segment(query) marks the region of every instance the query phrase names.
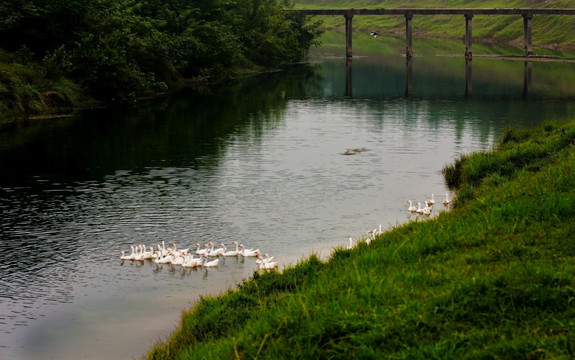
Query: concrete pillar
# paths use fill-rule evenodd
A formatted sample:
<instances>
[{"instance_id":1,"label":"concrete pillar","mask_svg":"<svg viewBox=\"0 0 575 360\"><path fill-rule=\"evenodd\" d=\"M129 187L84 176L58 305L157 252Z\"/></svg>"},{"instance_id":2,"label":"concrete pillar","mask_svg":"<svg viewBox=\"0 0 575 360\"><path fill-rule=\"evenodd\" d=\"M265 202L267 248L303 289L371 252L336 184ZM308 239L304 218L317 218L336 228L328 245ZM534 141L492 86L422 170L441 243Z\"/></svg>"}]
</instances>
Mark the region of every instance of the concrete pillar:
<instances>
[{"instance_id":1,"label":"concrete pillar","mask_svg":"<svg viewBox=\"0 0 575 360\"><path fill-rule=\"evenodd\" d=\"M352 23L353 15L350 11L345 16L346 39L346 56L347 58L351 58L353 57L352 48Z\"/></svg>"},{"instance_id":2,"label":"concrete pillar","mask_svg":"<svg viewBox=\"0 0 575 360\"><path fill-rule=\"evenodd\" d=\"M471 14L465 14L465 55L466 59L471 59L472 57L472 21L473 15Z\"/></svg>"},{"instance_id":3,"label":"concrete pillar","mask_svg":"<svg viewBox=\"0 0 575 360\"><path fill-rule=\"evenodd\" d=\"M532 23L533 15L531 15L525 14L524 16L523 14L524 30L524 54L525 56L529 56L533 55L532 38Z\"/></svg>"},{"instance_id":4,"label":"concrete pillar","mask_svg":"<svg viewBox=\"0 0 575 360\"><path fill-rule=\"evenodd\" d=\"M406 58L411 59L413 56L412 31L412 24L413 14L407 14L405 15L406 21Z\"/></svg>"}]
</instances>

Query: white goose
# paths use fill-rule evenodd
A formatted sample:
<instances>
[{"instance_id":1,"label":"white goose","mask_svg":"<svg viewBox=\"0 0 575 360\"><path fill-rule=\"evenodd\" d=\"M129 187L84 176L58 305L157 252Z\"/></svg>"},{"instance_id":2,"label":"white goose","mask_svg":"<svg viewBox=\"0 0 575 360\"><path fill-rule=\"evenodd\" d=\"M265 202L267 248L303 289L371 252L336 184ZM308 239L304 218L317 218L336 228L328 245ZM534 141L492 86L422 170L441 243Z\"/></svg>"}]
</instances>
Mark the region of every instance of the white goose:
<instances>
[{"instance_id":1,"label":"white goose","mask_svg":"<svg viewBox=\"0 0 575 360\"><path fill-rule=\"evenodd\" d=\"M219 244L218 246L219 248L214 250L214 245L212 242L212 247L210 251L206 254L209 256L216 257L214 256L222 255L225 251L224 245L223 244Z\"/></svg>"},{"instance_id":2,"label":"white goose","mask_svg":"<svg viewBox=\"0 0 575 360\"><path fill-rule=\"evenodd\" d=\"M409 204L408 211L413 212L414 212L418 209L414 206L416 205L413 205L411 200L407 200L407 201Z\"/></svg>"},{"instance_id":3,"label":"white goose","mask_svg":"<svg viewBox=\"0 0 575 360\"><path fill-rule=\"evenodd\" d=\"M231 251L225 251L226 249L225 245L222 244L223 248L224 248L224 253L221 255L226 256L237 256L240 254L239 251L239 245L237 241L232 241L232 245L236 245L236 249Z\"/></svg>"},{"instance_id":4,"label":"white goose","mask_svg":"<svg viewBox=\"0 0 575 360\"><path fill-rule=\"evenodd\" d=\"M252 249L245 249L245 248L243 244L239 244L239 247L243 248L241 249L239 254L245 257L253 257L258 255L259 253L259 249L254 250Z\"/></svg>"},{"instance_id":5,"label":"white goose","mask_svg":"<svg viewBox=\"0 0 575 360\"><path fill-rule=\"evenodd\" d=\"M131 252L129 256L128 254L130 260L134 260L136 255L135 247L132 245L129 247L131 248Z\"/></svg>"},{"instance_id":6,"label":"white goose","mask_svg":"<svg viewBox=\"0 0 575 360\"><path fill-rule=\"evenodd\" d=\"M158 253L156 258L152 260L153 262L157 264L161 262L160 261L165 257L163 256L162 255L160 250L158 250Z\"/></svg>"},{"instance_id":7,"label":"white goose","mask_svg":"<svg viewBox=\"0 0 575 360\"><path fill-rule=\"evenodd\" d=\"M262 269L274 269L278 267L278 263L276 262L270 261L266 261L264 260L263 262L259 264L259 268Z\"/></svg>"},{"instance_id":8,"label":"white goose","mask_svg":"<svg viewBox=\"0 0 575 360\"><path fill-rule=\"evenodd\" d=\"M201 256L198 258L194 258L194 256L190 254L188 254L186 258L186 259L182 265L184 267L197 267L201 266L205 258Z\"/></svg>"},{"instance_id":9,"label":"white goose","mask_svg":"<svg viewBox=\"0 0 575 360\"><path fill-rule=\"evenodd\" d=\"M148 248L151 250L147 251L144 249L147 248L143 245L142 245L144 250L143 255L143 259L152 259L154 254L153 247L151 246Z\"/></svg>"},{"instance_id":10,"label":"white goose","mask_svg":"<svg viewBox=\"0 0 575 360\"><path fill-rule=\"evenodd\" d=\"M132 258L132 260L137 260L139 256L139 245L133 245L135 246L130 246L131 250L132 248L132 253L130 254Z\"/></svg>"},{"instance_id":11,"label":"white goose","mask_svg":"<svg viewBox=\"0 0 575 360\"><path fill-rule=\"evenodd\" d=\"M139 244L136 247L136 252L133 258L133 260L140 261L140 260L144 260L143 255L144 250L145 252L145 247L143 250L143 245Z\"/></svg>"},{"instance_id":12,"label":"white goose","mask_svg":"<svg viewBox=\"0 0 575 360\"><path fill-rule=\"evenodd\" d=\"M122 249L120 259L123 260L132 260L132 258L131 254L129 255L125 255L125 253Z\"/></svg>"},{"instance_id":13,"label":"white goose","mask_svg":"<svg viewBox=\"0 0 575 360\"><path fill-rule=\"evenodd\" d=\"M447 206L447 205L451 203L451 199L449 199L449 195L447 192L444 201L443 199L443 204Z\"/></svg>"},{"instance_id":14,"label":"white goose","mask_svg":"<svg viewBox=\"0 0 575 360\"><path fill-rule=\"evenodd\" d=\"M433 204L432 204L428 201L426 201L425 204L426 204L425 208L423 208L422 214L425 215L430 215L433 209Z\"/></svg>"},{"instance_id":15,"label":"white goose","mask_svg":"<svg viewBox=\"0 0 575 360\"><path fill-rule=\"evenodd\" d=\"M421 214L423 213L423 209L421 207L421 202L419 202L417 203L418 207L416 211L416 213Z\"/></svg>"},{"instance_id":16,"label":"white goose","mask_svg":"<svg viewBox=\"0 0 575 360\"><path fill-rule=\"evenodd\" d=\"M431 199L427 201L428 205L434 205L435 203L434 196L433 192L431 195Z\"/></svg>"},{"instance_id":17,"label":"white goose","mask_svg":"<svg viewBox=\"0 0 575 360\"><path fill-rule=\"evenodd\" d=\"M174 248L167 248L173 252L182 253L188 253L186 252L190 249L177 249L177 245L174 243L173 243L170 245Z\"/></svg>"},{"instance_id":18,"label":"white goose","mask_svg":"<svg viewBox=\"0 0 575 360\"><path fill-rule=\"evenodd\" d=\"M379 224L379 229L374 229L373 233L374 237L377 236L382 235L384 233L382 229L382 224Z\"/></svg>"},{"instance_id":19,"label":"white goose","mask_svg":"<svg viewBox=\"0 0 575 360\"><path fill-rule=\"evenodd\" d=\"M206 244L202 246L206 247L205 251L202 253L209 256L210 254L214 249L214 245L211 241Z\"/></svg>"},{"instance_id":20,"label":"white goose","mask_svg":"<svg viewBox=\"0 0 575 360\"><path fill-rule=\"evenodd\" d=\"M184 261L184 258L181 253L176 251L172 257L171 262L174 265L182 265Z\"/></svg>"},{"instance_id":21,"label":"white goose","mask_svg":"<svg viewBox=\"0 0 575 360\"><path fill-rule=\"evenodd\" d=\"M273 260L274 256L270 257L268 253L265 253L263 256L257 255L256 264L261 264L265 262L269 262L269 261Z\"/></svg>"},{"instance_id":22,"label":"white goose","mask_svg":"<svg viewBox=\"0 0 575 360\"><path fill-rule=\"evenodd\" d=\"M160 264L171 263L173 258L173 256L168 251L168 254L166 256L158 258L155 262Z\"/></svg>"},{"instance_id":23,"label":"white goose","mask_svg":"<svg viewBox=\"0 0 575 360\"><path fill-rule=\"evenodd\" d=\"M158 244L157 248L158 248L159 253L160 251L161 256L166 256L167 254L167 249L165 247L165 243L163 240L161 246Z\"/></svg>"},{"instance_id":24,"label":"white goose","mask_svg":"<svg viewBox=\"0 0 575 360\"><path fill-rule=\"evenodd\" d=\"M197 248L196 250L196 254L200 255L204 254L208 252L208 245L206 244L201 245L198 243L196 243ZM204 248L206 249L201 249Z\"/></svg>"},{"instance_id":25,"label":"white goose","mask_svg":"<svg viewBox=\"0 0 575 360\"><path fill-rule=\"evenodd\" d=\"M370 245L370 244L373 239L373 233L375 230L376 229L372 230L371 230L368 232L368 236L366 240L366 244L369 245Z\"/></svg>"},{"instance_id":26,"label":"white goose","mask_svg":"<svg viewBox=\"0 0 575 360\"><path fill-rule=\"evenodd\" d=\"M217 267L219 262L219 258L214 259L216 260L208 261L204 261L203 266L206 267ZM208 256L204 254L202 257L205 258Z\"/></svg>"}]
</instances>

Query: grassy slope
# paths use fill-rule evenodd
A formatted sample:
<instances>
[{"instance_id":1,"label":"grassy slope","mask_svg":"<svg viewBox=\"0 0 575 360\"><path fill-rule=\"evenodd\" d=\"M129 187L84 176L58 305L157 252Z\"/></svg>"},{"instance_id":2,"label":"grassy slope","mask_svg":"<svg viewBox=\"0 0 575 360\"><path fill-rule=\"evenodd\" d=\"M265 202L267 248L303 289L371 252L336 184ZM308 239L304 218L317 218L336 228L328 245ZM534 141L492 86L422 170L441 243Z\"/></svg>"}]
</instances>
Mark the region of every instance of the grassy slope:
<instances>
[{"instance_id":1,"label":"grassy slope","mask_svg":"<svg viewBox=\"0 0 575 360\"><path fill-rule=\"evenodd\" d=\"M337 358L504 359L572 359L575 355L575 160L575 122L564 125L547 124L530 131L507 130L496 150L464 156L443 170L447 181L458 188L455 209L429 221L413 222L390 230L368 246L364 243L351 250L339 249L328 262L322 262L313 257L281 273L256 274L236 291L217 297L205 297L195 308L183 314L181 326L167 343L152 349L147 356L151 359L234 358Z\"/></svg>"},{"instance_id":2,"label":"grassy slope","mask_svg":"<svg viewBox=\"0 0 575 360\"><path fill-rule=\"evenodd\" d=\"M296 8L384 8L415 7L504 8L526 8L530 7L553 8L575 8L575 3L571 0L418 0L359 0L355 1L333 0L296 0ZM473 33L474 41L503 41L521 45L523 40L523 21L521 17L507 16L476 16L473 20ZM534 19L533 41L535 46L559 46L571 48L575 46L575 38L570 35L575 31L575 18L567 16L550 16L536 15ZM465 32L463 16L415 16L413 23L415 33L432 36L456 38L463 38ZM376 30L380 32L397 33L405 34L405 22L404 17L356 16L353 21L354 31L365 31ZM343 30L344 26L343 17L322 17L324 25L327 29Z\"/></svg>"}]
</instances>

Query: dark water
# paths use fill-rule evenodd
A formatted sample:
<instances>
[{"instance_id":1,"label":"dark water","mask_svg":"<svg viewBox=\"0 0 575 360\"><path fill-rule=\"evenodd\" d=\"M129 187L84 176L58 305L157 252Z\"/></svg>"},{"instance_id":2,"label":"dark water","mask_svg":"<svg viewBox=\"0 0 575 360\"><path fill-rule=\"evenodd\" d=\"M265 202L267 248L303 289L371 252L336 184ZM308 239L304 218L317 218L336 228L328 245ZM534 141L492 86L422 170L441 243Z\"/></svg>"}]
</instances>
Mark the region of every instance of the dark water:
<instances>
[{"instance_id":1,"label":"dark water","mask_svg":"<svg viewBox=\"0 0 575 360\"><path fill-rule=\"evenodd\" d=\"M287 67L282 71L228 84L200 93L185 93L117 108L85 110L67 118L25 121L0 128L0 359L122 359L140 357L155 341L165 338L176 326L182 310L191 307L202 295L217 294L236 285L257 270L253 259L227 259L216 269L185 269L176 266L119 261L120 252L135 244L175 243L181 248L211 241L230 245L233 239L273 255L282 268L314 252L326 257L335 246L347 245L348 237L359 238L380 224L386 228L418 218L407 213L406 199L422 202L434 193L438 204L448 192L439 171L459 154L490 148L507 126L530 127L548 119L562 121L572 119L575 101L575 63L532 63L527 86L524 62L475 58L469 70L459 52L460 43L433 47L429 42L415 43L416 54L410 71L402 54L402 42L392 38L375 44L368 35L354 39L355 56L350 69L339 41L328 42L314 52L311 63ZM474 47L475 53L496 53L510 49ZM352 155L342 155L352 149L365 149Z\"/></svg>"}]
</instances>

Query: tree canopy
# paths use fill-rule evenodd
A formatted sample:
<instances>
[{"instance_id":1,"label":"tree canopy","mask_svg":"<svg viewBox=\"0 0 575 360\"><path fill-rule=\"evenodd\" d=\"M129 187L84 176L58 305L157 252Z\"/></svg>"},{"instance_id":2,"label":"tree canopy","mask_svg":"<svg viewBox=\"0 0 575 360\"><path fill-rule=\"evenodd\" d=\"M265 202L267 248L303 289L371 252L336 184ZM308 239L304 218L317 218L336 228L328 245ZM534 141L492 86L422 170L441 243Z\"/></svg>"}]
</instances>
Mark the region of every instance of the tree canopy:
<instances>
[{"instance_id":1,"label":"tree canopy","mask_svg":"<svg viewBox=\"0 0 575 360\"><path fill-rule=\"evenodd\" d=\"M288 0L5 0L0 3L0 47L12 52L23 53L30 58L45 63L47 77L66 76L79 82L98 98L126 98L165 89L172 83L183 78L224 78L234 74L239 70L301 60L315 42L320 31L318 23L309 23L304 16L282 10L293 6Z\"/></svg>"}]
</instances>

